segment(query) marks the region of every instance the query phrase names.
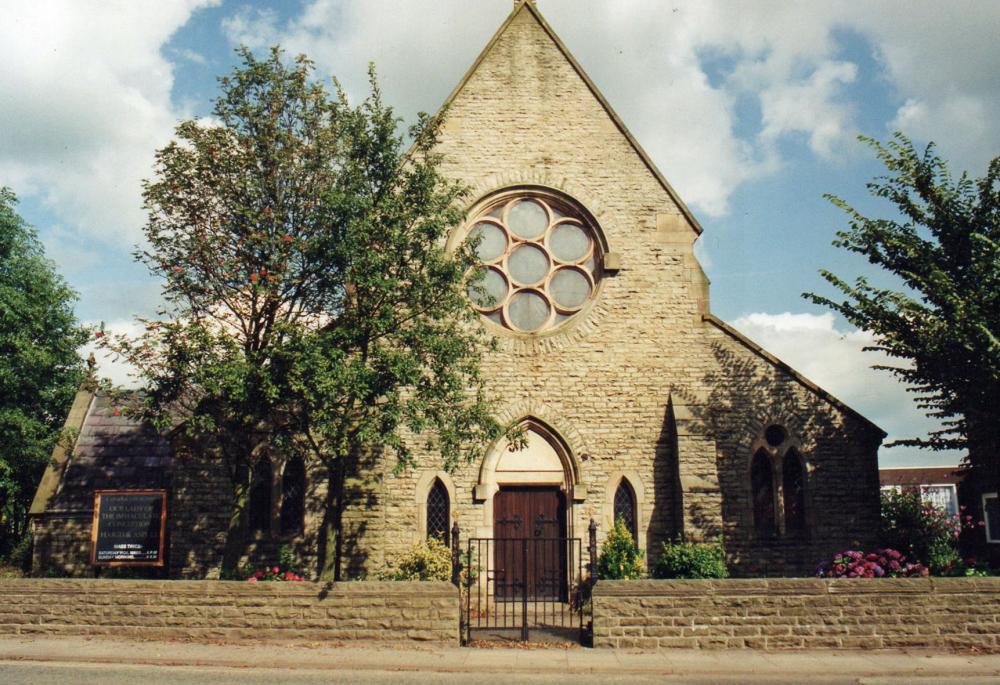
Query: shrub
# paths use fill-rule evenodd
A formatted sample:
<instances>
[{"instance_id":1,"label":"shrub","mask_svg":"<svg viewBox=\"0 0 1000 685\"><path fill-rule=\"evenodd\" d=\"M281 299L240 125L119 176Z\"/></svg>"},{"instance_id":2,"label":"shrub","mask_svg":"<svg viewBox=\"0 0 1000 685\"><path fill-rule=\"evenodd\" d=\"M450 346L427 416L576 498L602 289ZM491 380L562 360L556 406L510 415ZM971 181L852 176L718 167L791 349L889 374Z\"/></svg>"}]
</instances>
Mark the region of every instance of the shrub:
<instances>
[{"instance_id":1,"label":"shrub","mask_svg":"<svg viewBox=\"0 0 1000 685\"><path fill-rule=\"evenodd\" d=\"M961 560L958 550L958 539L963 529L970 529L976 527L972 517L964 514L951 515L923 501L919 492L915 491L883 492L881 499L881 521L879 535L881 544L888 548L898 550L913 562L927 566L933 575L945 575L961 571Z\"/></svg>"},{"instance_id":2,"label":"shrub","mask_svg":"<svg viewBox=\"0 0 1000 685\"><path fill-rule=\"evenodd\" d=\"M816 571L817 576L832 578L868 578L925 576L929 574L928 568L922 564L908 562L906 556L897 550L889 549L877 549L867 553L855 550L846 550L835 555L832 560L821 564Z\"/></svg>"},{"instance_id":3,"label":"shrub","mask_svg":"<svg viewBox=\"0 0 1000 685\"><path fill-rule=\"evenodd\" d=\"M720 540L715 543L702 543L684 542L679 539L677 541L663 543L661 552L653 570L653 577L667 579L673 578L688 579L725 578L729 576L725 558L725 551Z\"/></svg>"},{"instance_id":4,"label":"shrub","mask_svg":"<svg viewBox=\"0 0 1000 685\"><path fill-rule=\"evenodd\" d=\"M638 549L623 519L619 518L603 543L597 562L597 579L637 579L642 576L644 568L642 551Z\"/></svg>"},{"instance_id":5,"label":"shrub","mask_svg":"<svg viewBox=\"0 0 1000 685\"><path fill-rule=\"evenodd\" d=\"M415 545L399 559L397 564L378 573L377 577L381 580L408 581L451 580L452 568L451 549L436 537L432 537Z\"/></svg>"},{"instance_id":6,"label":"shrub","mask_svg":"<svg viewBox=\"0 0 1000 685\"><path fill-rule=\"evenodd\" d=\"M222 578L227 579L245 580L252 583L277 581L286 582L301 582L307 579L300 573L290 549L283 544L279 550L278 564L270 564L255 570L249 565L240 566L232 576Z\"/></svg>"}]
</instances>

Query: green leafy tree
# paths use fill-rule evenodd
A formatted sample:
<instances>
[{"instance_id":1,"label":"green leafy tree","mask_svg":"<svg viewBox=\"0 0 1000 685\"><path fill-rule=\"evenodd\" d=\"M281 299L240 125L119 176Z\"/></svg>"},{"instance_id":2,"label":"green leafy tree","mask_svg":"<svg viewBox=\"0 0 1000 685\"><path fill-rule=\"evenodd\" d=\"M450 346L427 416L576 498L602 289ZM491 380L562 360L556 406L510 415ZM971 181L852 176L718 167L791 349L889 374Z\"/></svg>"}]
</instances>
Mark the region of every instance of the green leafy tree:
<instances>
[{"instance_id":1,"label":"green leafy tree","mask_svg":"<svg viewBox=\"0 0 1000 685\"><path fill-rule=\"evenodd\" d=\"M447 230L462 219L456 203L463 189L441 177L433 150L440 121L422 116L411 132L413 144L407 153L393 111L383 104L372 73L372 94L356 107L312 80L313 66L304 56L287 65L277 47L264 60L242 49L243 65L221 83L212 123L186 121L176 129L177 140L157 153L156 178L145 186L148 249L138 256L163 280L167 307L138 340L116 339L112 345L139 368L149 387L141 413L185 438L193 449L224 462L233 487L222 572L235 572L244 544L253 467L267 452L302 453L315 480L325 482L325 507L320 545L321 576L340 576L341 515L347 503L346 480L356 475L364 457L390 449L403 467L412 463L416 436L451 466L503 431L491 417L478 372L484 341L464 300L464 282L475 257L471 245L450 254L442 248Z\"/></svg>"},{"instance_id":2,"label":"green leafy tree","mask_svg":"<svg viewBox=\"0 0 1000 685\"><path fill-rule=\"evenodd\" d=\"M0 188L0 537L0 558L6 557L27 531L27 512L36 487L57 439L74 395L85 375L77 348L86 342L88 334L78 323L72 310L77 296L56 272L53 264L45 258L35 232L15 213L16 197L8 188Z\"/></svg>"},{"instance_id":3,"label":"green leafy tree","mask_svg":"<svg viewBox=\"0 0 1000 685\"><path fill-rule=\"evenodd\" d=\"M884 145L866 138L889 173L867 184L871 193L894 204L899 218L867 218L836 196L826 196L850 216L850 230L839 232L835 245L859 254L898 279L902 288L878 288L862 277L850 283L824 270L821 275L846 297L840 301L810 293L806 298L834 309L859 328L874 332L876 342L870 349L883 352L898 363L874 367L890 371L916 394L919 407L942 421L942 429L893 443L935 449L967 449L967 464L1000 485L1000 314L1000 158L993 159L984 178L972 179L964 174L954 182L944 161L936 155L932 144L920 153L900 132Z\"/></svg>"}]
</instances>

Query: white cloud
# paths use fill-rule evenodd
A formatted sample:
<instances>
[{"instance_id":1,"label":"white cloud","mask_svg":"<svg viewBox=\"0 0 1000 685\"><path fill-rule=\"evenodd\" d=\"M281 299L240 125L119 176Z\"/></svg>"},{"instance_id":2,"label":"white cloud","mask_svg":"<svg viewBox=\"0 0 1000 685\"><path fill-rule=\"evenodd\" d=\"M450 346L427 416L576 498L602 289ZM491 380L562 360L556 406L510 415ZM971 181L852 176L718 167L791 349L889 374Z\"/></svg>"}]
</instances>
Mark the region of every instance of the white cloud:
<instances>
[{"instance_id":1,"label":"white cloud","mask_svg":"<svg viewBox=\"0 0 1000 685\"><path fill-rule=\"evenodd\" d=\"M99 347L96 338L83 347L80 353L85 358L93 353L96 364L96 376L108 379L116 386L132 389L140 387L136 368L124 360L118 358L109 351ZM103 329L108 336L115 336L124 335L134 339L145 332L145 328L135 320L117 320L103 324ZM91 322L86 324L96 330L102 326L98 323Z\"/></svg>"},{"instance_id":2,"label":"white cloud","mask_svg":"<svg viewBox=\"0 0 1000 685\"><path fill-rule=\"evenodd\" d=\"M929 0L869 3L863 11L846 0L799 2L776 0L734 4L726 0L678 0L668 4L646 0L588 3L584 12L578 0L544 0L540 8L684 198L700 212L715 216L727 213L730 195L741 185L781 169L778 142L802 136L813 154L836 161L854 148L856 103L849 101L845 87L857 80L857 65L844 58L837 31L850 30L870 40L884 67L884 76L906 104L879 135L901 126L920 139L935 138L957 167L975 166L1000 147L1000 135L990 114L997 110L1000 87L995 76L1000 70L994 36L1000 21L1000 3L965 2L961 9ZM364 68L371 59L377 63L388 99L406 113L437 108L510 8L508 3L473 3L445 0L431 4L418 0L311 0L294 20L281 25L272 11L240 10L225 23L230 39L259 47L276 43L309 54L325 72L337 75L355 96L364 92ZM705 55L720 55L732 62L725 78L711 83L704 70ZM738 103L749 100L760 112L760 121L747 121Z\"/></svg>"},{"instance_id":3,"label":"white cloud","mask_svg":"<svg viewBox=\"0 0 1000 685\"><path fill-rule=\"evenodd\" d=\"M140 180L151 175L153 151L168 141L175 123L184 115L171 104L172 67L160 51L171 35L188 21L193 11L219 0L178 0L170 2L111 2L68 0L34 1L20 0L5 4L0 29L0 121L0 183L14 187L21 195L42 197L81 242L93 237L108 243L137 243L144 217L141 209Z\"/></svg>"},{"instance_id":4,"label":"white cloud","mask_svg":"<svg viewBox=\"0 0 1000 685\"><path fill-rule=\"evenodd\" d=\"M875 340L871 333L854 329L839 329L832 313L815 314L786 312L781 314L751 313L736 319L732 325L808 378L890 433L887 440L922 436L938 427L937 422L924 416L915 406L912 395L889 373L872 369L873 364L893 363L882 353L862 351ZM958 455L951 453L931 453L924 450L901 447L881 450L880 458L882 464L957 463Z\"/></svg>"}]
</instances>

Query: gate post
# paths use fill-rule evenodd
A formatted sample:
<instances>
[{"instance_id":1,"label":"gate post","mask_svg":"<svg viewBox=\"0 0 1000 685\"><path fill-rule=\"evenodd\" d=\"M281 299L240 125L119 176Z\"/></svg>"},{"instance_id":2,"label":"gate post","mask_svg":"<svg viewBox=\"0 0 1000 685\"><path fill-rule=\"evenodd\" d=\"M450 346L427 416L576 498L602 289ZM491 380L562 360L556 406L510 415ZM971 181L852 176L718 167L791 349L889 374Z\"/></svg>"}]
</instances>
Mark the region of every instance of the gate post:
<instances>
[{"instance_id":1,"label":"gate post","mask_svg":"<svg viewBox=\"0 0 1000 685\"><path fill-rule=\"evenodd\" d=\"M589 559L590 587L592 588L596 581L597 553L597 523L592 517L588 528L589 536L589 545L588 543Z\"/></svg>"},{"instance_id":2,"label":"gate post","mask_svg":"<svg viewBox=\"0 0 1000 685\"><path fill-rule=\"evenodd\" d=\"M461 563L460 546L460 527L456 520L451 531L451 546L452 568L452 575L451 580L454 585L459 586L460 584Z\"/></svg>"}]
</instances>

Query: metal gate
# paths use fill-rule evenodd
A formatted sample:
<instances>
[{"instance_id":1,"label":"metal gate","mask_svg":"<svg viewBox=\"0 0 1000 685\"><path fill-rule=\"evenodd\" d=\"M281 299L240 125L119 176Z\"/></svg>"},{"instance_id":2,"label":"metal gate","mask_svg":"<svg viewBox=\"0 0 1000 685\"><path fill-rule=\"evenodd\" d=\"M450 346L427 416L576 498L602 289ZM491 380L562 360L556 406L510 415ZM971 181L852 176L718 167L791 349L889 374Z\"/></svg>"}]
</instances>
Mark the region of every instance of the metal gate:
<instances>
[{"instance_id":1,"label":"metal gate","mask_svg":"<svg viewBox=\"0 0 1000 685\"><path fill-rule=\"evenodd\" d=\"M586 564L583 544L579 538L524 537L520 538L469 538L463 552L458 552L458 546L453 547L456 558L454 578L462 589L462 639L465 644L480 640L585 641L590 629L590 592L592 585L592 558L596 552L596 544L589 545Z\"/></svg>"}]
</instances>

